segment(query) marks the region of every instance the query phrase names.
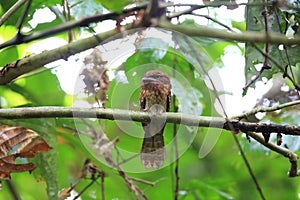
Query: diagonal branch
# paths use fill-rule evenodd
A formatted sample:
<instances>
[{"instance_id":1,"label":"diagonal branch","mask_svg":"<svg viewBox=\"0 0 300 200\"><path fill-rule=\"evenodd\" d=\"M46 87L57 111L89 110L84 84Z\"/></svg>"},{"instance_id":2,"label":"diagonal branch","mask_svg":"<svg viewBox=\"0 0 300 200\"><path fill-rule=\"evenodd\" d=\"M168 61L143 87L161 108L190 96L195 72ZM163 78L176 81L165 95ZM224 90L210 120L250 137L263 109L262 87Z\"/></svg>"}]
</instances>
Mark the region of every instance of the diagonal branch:
<instances>
[{"instance_id":1,"label":"diagonal branch","mask_svg":"<svg viewBox=\"0 0 300 200\"><path fill-rule=\"evenodd\" d=\"M288 175L289 177L293 177L300 176L300 169L298 169L297 164L298 158L297 154L294 153L288 149L282 147L275 144L271 142L266 143L264 138L260 135L254 132L247 132L247 134L253 138L258 142L268 148L286 157L290 160L291 166L290 171L289 169Z\"/></svg>"},{"instance_id":2,"label":"diagonal branch","mask_svg":"<svg viewBox=\"0 0 300 200\"><path fill-rule=\"evenodd\" d=\"M47 64L60 59L66 59L70 56L83 51L94 47L100 44L97 38L104 40L118 33L115 29L107 32L98 34L98 35L83 39L75 41L69 44L47 51L43 51L42 53L30 56L8 64L0 69L0 85L8 84L16 78L24 74L41 67Z\"/></svg>"},{"instance_id":3,"label":"diagonal branch","mask_svg":"<svg viewBox=\"0 0 300 200\"><path fill-rule=\"evenodd\" d=\"M252 42L276 44L282 44L286 45L299 44L300 42L300 37L288 38L282 34L269 33L269 35L252 32L236 33L229 33L222 30L215 29L204 27L200 31L192 28L188 26L187 27L183 27L176 25L169 24L164 21L160 23L161 27L182 32L188 35L193 36L199 36L217 38L228 40L233 40L243 42ZM124 15L125 16L136 11L146 9L148 4L149 3L144 3L135 7L123 10L122 14L116 13L111 13L96 15L90 17L86 17L75 21L68 22L64 24L54 27L48 30L43 31L27 35L23 35L20 37L16 36L10 40L4 43L0 44L0 49L10 46L29 42L35 40L40 39L54 35L71 29L77 27L82 27L89 26L90 23L100 22L105 20L114 19ZM181 15L192 12L192 11L206 7L218 7L224 4L199 5L195 5L190 4L186 5L191 7L187 11L182 11ZM172 4L168 3L160 6L160 8L164 8L172 6L186 6L183 4ZM176 13L175 15L170 15L168 18L176 17ZM207 28L209 33L206 33ZM214 34L209 34L212 32ZM189 29L185 30L182 29Z\"/></svg>"},{"instance_id":4,"label":"diagonal branch","mask_svg":"<svg viewBox=\"0 0 300 200\"><path fill-rule=\"evenodd\" d=\"M82 39L58 48L49 51L45 51L37 55L33 55L12 63L10 63L0 69L0 85L7 84L19 76L29 72L51 62L61 59L66 59L70 56L80 52L94 47L99 44L98 38L104 40L116 34L118 30L112 30L88 38ZM283 44L287 45L296 44L300 44L300 37L288 38L281 34L269 33L268 36L265 34L252 32L236 33L229 32L222 30L205 27L193 27L182 25L175 25L163 19L159 23L159 27L180 32L190 36L198 36L214 38L218 38L226 40L233 40L243 42L259 42L263 43L267 42L277 44ZM60 31L66 30L79 24L84 25L90 20L90 22L97 18L94 16L87 19L83 19L77 22L70 22L62 26L56 27L49 31L37 33L30 36L31 37L35 37L35 39L45 37ZM131 25L129 23L126 28L130 29ZM273 59L269 58L273 63ZM287 77L290 78L288 75L287 73Z\"/></svg>"},{"instance_id":5,"label":"diagonal branch","mask_svg":"<svg viewBox=\"0 0 300 200\"><path fill-rule=\"evenodd\" d=\"M296 101L289 102L282 104L277 105L270 107L262 107L260 106L253 109L248 112L230 118L232 119L236 119L240 120L243 119L247 119L249 116L254 115L258 113L265 112L271 112L282 109L284 108L293 106L298 105L300 104L300 100L296 100Z\"/></svg>"},{"instance_id":6,"label":"diagonal branch","mask_svg":"<svg viewBox=\"0 0 300 200\"><path fill-rule=\"evenodd\" d=\"M179 24L173 24L167 20L160 20L159 27L171 30L180 32L189 36L196 37L205 37L214 38L233 41L244 42L260 43L281 44L289 45L296 44L300 44L300 37L296 36L293 38L289 38L282 34L272 33L271 32L267 35L268 34L263 33L248 31L239 33L231 32L219 29L211 28L204 26L199 26L197 27Z\"/></svg>"},{"instance_id":7,"label":"diagonal branch","mask_svg":"<svg viewBox=\"0 0 300 200\"><path fill-rule=\"evenodd\" d=\"M18 1L5 13L1 16L0 21L0 26L7 20L8 20L10 16L14 14L16 10L20 8L26 1L29 1L27 0L20 0Z\"/></svg>"},{"instance_id":8,"label":"diagonal branch","mask_svg":"<svg viewBox=\"0 0 300 200\"><path fill-rule=\"evenodd\" d=\"M59 33L70 30L77 27L87 27L92 23L104 21L104 20L115 19L123 14L125 15L139 10L144 9L146 8L147 4L142 4L140 5L129 9L125 9L122 14L114 13L101 14L83 18L76 21L71 21L46 30L26 35L22 35L21 39L17 34L15 37L8 41L4 43L0 44L0 49L10 46L25 43L39 39L41 39L47 37L52 36Z\"/></svg>"}]
</instances>

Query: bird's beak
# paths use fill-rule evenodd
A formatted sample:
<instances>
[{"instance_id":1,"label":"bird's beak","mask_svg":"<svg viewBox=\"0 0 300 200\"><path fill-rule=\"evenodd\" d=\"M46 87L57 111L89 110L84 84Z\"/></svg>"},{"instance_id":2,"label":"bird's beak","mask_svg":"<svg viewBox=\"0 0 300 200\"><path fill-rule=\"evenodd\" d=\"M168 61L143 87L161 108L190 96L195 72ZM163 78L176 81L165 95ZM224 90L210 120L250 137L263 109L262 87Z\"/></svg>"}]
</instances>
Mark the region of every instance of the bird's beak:
<instances>
[{"instance_id":1,"label":"bird's beak","mask_svg":"<svg viewBox=\"0 0 300 200\"><path fill-rule=\"evenodd\" d=\"M150 77L143 77L142 80L143 83L146 84L151 83L155 83L155 82L159 83L159 82L156 78Z\"/></svg>"}]
</instances>

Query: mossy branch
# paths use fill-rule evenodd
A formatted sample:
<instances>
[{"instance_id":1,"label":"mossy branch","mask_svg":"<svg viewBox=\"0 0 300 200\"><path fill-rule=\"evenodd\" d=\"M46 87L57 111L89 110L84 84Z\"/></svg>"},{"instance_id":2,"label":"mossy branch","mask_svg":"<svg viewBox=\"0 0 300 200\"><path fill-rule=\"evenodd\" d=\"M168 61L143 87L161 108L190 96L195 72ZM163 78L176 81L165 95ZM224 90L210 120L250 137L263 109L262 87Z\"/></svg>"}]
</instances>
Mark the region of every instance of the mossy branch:
<instances>
[{"instance_id":1,"label":"mossy branch","mask_svg":"<svg viewBox=\"0 0 300 200\"><path fill-rule=\"evenodd\" d=\"M168 112L161 115L154 116L146 112L142 112L116 109L90 108L55 107L50 106L48 107L36 107L10 108L0 109L0 118L5 119L44 118L98 118L110 120L120 120L144 122L149 122L153 117L160 118L167 121L165 122L180 124L190 126L207 127L228 130L235 133L242 132L246 133L260 143L272 150L290 159L291 167L288 174L291 177L300 176L300 171L297 166L298 155L287 149L274 144L271 142L266 142L262 136L254 132L279 133L289 135L293 135L300 136L300 126L293 126L272 124L260 123L241 122L237 120L227 120L221 117L198 116L180 113L174 113Z\"/></svg>"},{"instance_id":2,"label":"mossy branch","mask_svg":"<svg viewBox=\"0 0 300 200\"><path fill-rule=\"evenodd\" d=\"M93 109L87 108L57 107L48 106L50 107L35 107L13 108L0 109L0 118L9 119L36 118L95 118L111 120L121 120L143 122L149 122L154 117L164 120L168 123L175 123L189 126L204 127L217 128L232 131L233 127L235 132L245 132L252 131L264 133L280 133L290 135L300 136L300 126L281 125L275 124L243 122L236 120L227 120L221 117L197 116L188 114L167 112L161 115L154 116L146 112L133 111L116 109L111 109L95 108Z\"/></svg>"}]
</instances>

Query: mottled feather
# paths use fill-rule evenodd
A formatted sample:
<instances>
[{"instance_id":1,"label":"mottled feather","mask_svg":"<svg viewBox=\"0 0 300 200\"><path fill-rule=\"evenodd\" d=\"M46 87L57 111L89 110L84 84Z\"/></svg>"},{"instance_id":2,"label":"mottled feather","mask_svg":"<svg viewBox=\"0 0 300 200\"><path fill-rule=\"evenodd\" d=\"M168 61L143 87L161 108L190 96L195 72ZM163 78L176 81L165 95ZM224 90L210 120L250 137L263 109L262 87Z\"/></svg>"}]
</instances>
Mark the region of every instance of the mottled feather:
<instances>
[{"instance_id":1,"label":"mottled feather","mask_svg":"<svg viewBox=\"0 0 300 200\"><path fill-rule=\"evenodd\" d=\"M141 111L149 112L155 116L163 113L170 110L171 90L171 85L169 77L164 73L160 71L156 70L152 70L147 72L144 76L142 80L142 89L140 95L140 103ZM165 154L164 141L163 134L165 126L165 121L159 120L154 117L149 123L142 123L143 128L145 133L141 151L141 159L143 164L147 169L152 167L156 169L162 167L164 163L165 159Z\"/></svg>"}]
</instances>

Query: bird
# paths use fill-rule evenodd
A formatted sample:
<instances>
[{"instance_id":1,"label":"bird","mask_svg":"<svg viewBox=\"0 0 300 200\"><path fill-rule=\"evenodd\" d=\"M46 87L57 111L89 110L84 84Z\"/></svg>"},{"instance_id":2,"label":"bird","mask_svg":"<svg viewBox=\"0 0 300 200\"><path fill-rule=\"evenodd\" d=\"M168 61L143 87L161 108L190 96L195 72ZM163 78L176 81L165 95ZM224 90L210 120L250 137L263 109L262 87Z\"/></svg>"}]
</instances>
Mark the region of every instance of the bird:
<instances>
[{"instance_id":1,"label":"bird","mask_svg":"<svg viewBox=\"0 0 300 200\"><path fill-rule=\"evenodd\" d=\"M158 70L151 70L146 72L142 79L141 85L140 98L140 107L141 111L145 112L149 112L153 116L150 122L143 122L142 125L144 132L144 137L141 150L141 160L143 165L147 168L152 168L157 169L162 167L164 163L166 155L164 145L164 138L163 134L166 123L165 120L155 118L155 116L160 115L165 112L170 112L171 94L171 82L169 76L163 72Z\"/></svg>"}]
</instances>

